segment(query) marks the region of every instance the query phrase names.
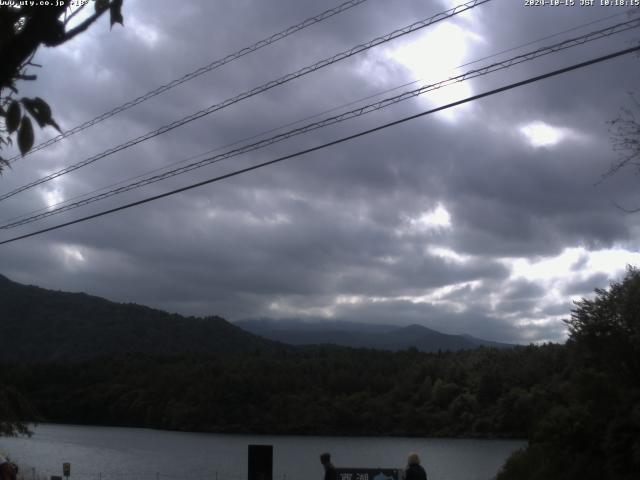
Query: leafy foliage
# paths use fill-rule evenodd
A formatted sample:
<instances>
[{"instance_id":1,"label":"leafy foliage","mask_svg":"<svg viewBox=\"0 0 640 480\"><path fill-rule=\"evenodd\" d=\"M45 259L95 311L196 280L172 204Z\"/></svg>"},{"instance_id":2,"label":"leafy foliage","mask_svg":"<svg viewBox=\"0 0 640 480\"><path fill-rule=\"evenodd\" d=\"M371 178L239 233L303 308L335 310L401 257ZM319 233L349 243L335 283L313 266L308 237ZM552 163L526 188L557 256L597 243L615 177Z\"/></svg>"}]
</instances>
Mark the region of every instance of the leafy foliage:
<instances>
[{"instance_id":1,"label":"leafy foliage","mask_svg":"<svg viewBox=\"0 0 640 480\"><path fill-rule=\"evenodd\" d=\"M0 382L15 386L33 401L38 410L47 421L107 425L121 425L195 431L312 434L508 437L526 437L536 418L544 413L549 403L547 382L563 368L565 348L557 344L500 350L485 348L469 351L434 354L409 350L396 352L319 347L268 352L258 349L249 354L199 355L163 357L139 355L76 362L6 363L0 369ZM482 403L476 399L484 376L498 377L501 386L494 402Z\"/></svg>"},{"instance_id":2,"label":"leafy foliage","mask_svg":"<svg viewBox=\"0 0 640 480\"><path fill-rule=\"evenodd\" d=\"M498 480L520 479L629 479L636 478L640 467L640 384L639 380L640 352L640 271L630 268L622 282L615 282L606 290L598 289L594 300L583 299L577 303L568 324L571 335L567 344L568 363L556 386L552 408L536 422L528 448L511 457Z\"/></svg>"},{"instance_id":3,"label":"leafy foliage","mask_svg":"<svg viewBox=\"0 0 640 480\"><path fill-rule=\"evenodd\" d=\"M85 2L80 6L74 5L66 6L71 2L53 2L45 7L27 2L16 2L16 5L0 5L0 116L4 120L0 126L0 149L12 143L12 135L16 134L19 150L23 156L32 148L34 141L34 133L31 118L35 120L41 128L51 126L60 131L59 127L53 119L51 109L41 97L16 99L12 98L19 92L15 84L20 80L35 80L37 76L27 73L28 67L40 66L31 62L39 46L55 47L62 44L83 32L105 12L109 11L111 25L123 23L122 8L123 0L95 1L95 12L87 18L70 29L70 21L91 2ZM0 172L8 162L0 156Z\"/></svg>"},{"instance_id":4,"label":"leafy foliage","mask_svg":"<svg viewBox=\"0 0 640 480\"><path fill-rule=\"evenodd\" d=\"M18 391L13 387L9 385L4 385L0 391L0 436L31 435L27 425L22 421L26 419L37 420L38 416L33 408L32 404Z\"/></svg>"}]
</instances>

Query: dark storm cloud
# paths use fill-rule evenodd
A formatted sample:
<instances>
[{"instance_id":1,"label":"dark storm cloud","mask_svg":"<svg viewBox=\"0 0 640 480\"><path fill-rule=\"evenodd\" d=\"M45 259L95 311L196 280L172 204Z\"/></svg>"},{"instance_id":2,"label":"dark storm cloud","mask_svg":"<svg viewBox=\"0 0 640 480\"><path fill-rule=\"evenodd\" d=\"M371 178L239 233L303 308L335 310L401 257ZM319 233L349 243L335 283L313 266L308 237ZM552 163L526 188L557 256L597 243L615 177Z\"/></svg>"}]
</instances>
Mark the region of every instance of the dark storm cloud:
<instances>
[{"instance_id":1,"label":"dark storm cloud","mask_svg":"<svg viewBox=\"0 0 640 480\"><path fill-rule=\"evenodd\" d=\"M517 300L536 299L545 295L546 291L540 284L523 279L512 281L502 298L504 300Z\"/></svg>"},{"instance_id":2,"label":"dark storm cloud","mask_svg":"<svg viewBox=\"0 0 640 480\"><path fill-rule=\"evenodd\" d=\"M526 145L515 145L507 138L501 142L497 138L493 145L500 145L499 150L489 145L487 155L480 158L472 151L472 140L467 135L462 150L456 157L459 164L453 171L446 183L451 189L453 219L458 220L465 234L457 236L454 240L456 247L469 252L513 255L542 254L558 254L568 243L586 244L595 247L611 247L615 242L630 240L630 217L618 215L612 207L611 198L620 192L618 188L621 182L617 179L594 187L603 169L598 157L612 154L593 146L594 137L585 140L585 145L569 140L555 148L539 148L534 150ZM602 139L606 146L606 135Z\"/></svg>"},{"instance_id":3,"label":"dark storm cloud","mask_svg":"<svg viewBox=\"0 0 640 480\"><path fill-rule=\"evenodd\" d=\"M548 306L541 310L544 315L555 316L564 316L564 318L569 318L571 309L573 308L573 304L570 302L564 302Z\"/></svg>"},{"instance_id":4,"label":"dark storm cloud","mask_svg":"<svg viewBox=\"0 0 640 480\"><path fill-rule=\"evenodd\" d=\"M634 205L638 178L615 177L594 187L612 158L606 123L628 99L625 92L636 84L638 60L627 58L476 102L452 121L442 116L430 116L275 166L110 216L0 248L1 273L20 281L58 289L82 290L121 301L134 301L188 314L218 314L231 318L325 314L351 320L423 324L450 333L468 333L488 339L523 342L564 338L564 324L544 318L562 315L562 305L545 297L551 282L511 279L510 259L517 257L533 262L578 246L585 248L584 261L574 263L576 281L563 280L559 286L567 297L590 282L601 287L605 273L589 271L589 250L631 245L639 218L622 214L613 203ZM125 2L125 29L98 25L66 47L40 52L40 80L20 93L46 96L60 122L67 128L331 6L334 2L291 1L281 2L164 2ZM372 1L176 88L57 145L18 162L1 180L2 192L9 189L369 39L451 7L452 2ZM213 114L4 202L2 219L42 206L44 199L68 198L416 79L416 74L378 48ZM612 9L526 9L515 2L495 0L452 22L473 32L464 62L613 13ZM47 226L303 149L429 108L434 102L416 100L178 177L32 226ZM596 44L473 81L471 90L475 93L617 48L618 40ZM520 127L542 121L565 134L556 145L532 147ZM449 224L422 223L440 207L450 214ZM390 47L420 38L416 33L393 43ZM431 52L448 48L445 44L424 46ZM457 260L438 254L438 249L450 250ZM416 301L443 288L432 300Z\"/></svg>"},{"instance_id":5,"label":"dark storm cloud","mask_svg":"<svg viewBox=\"0 0 640 480\"><path fill-rule=\"evenodd\" d=\"M590 276L567 284L563 289L563 293L574 296L577 295L588 296L597 288L605 288L608 284L610 280L607 275L601 273L597 273Z\"/></svg>"}]
</instances>

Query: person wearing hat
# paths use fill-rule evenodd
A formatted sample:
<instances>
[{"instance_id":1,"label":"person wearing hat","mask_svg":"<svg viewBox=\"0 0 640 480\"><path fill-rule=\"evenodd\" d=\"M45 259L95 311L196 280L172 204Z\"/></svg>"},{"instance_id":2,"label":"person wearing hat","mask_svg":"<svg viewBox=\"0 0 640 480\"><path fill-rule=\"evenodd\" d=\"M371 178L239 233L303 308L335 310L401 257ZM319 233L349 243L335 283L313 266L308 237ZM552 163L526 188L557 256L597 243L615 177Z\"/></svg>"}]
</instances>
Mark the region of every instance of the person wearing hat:
<instances>
[{"instance_id":1,"label":"person wearing hat","mask_svg":"<svg viewBox=\"0 0 640 480\"><path fill-rule=\"evenodd\" d=\"M407 468L405 472L405 480L427 480L427 475L425 470L420 464L420 460L419 456L415 453L411 453L408 457L407 464L408 464Z\"/></svg>"}]
</instances>

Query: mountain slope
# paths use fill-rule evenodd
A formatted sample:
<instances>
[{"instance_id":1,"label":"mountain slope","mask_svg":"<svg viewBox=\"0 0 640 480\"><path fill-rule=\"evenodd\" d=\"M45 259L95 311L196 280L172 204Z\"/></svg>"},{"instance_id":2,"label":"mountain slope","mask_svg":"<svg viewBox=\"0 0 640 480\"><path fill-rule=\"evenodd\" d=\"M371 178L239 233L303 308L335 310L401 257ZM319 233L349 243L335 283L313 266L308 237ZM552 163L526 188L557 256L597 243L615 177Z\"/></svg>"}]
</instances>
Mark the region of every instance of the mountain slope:
<instances>
[{"instance_id":1,"label":"mountain slope","mask_svg":"<svg viewBox=\"0 0 640 480\"><path fill-rule=\"evenodd\" d=\"M454 335L444 334L420 325L411 325L403 327L387 325L376 325L352 322L328 321L316 321L310 322L290 320L281 320L260 319L239 321L234 324L248 331L265 338L294 345L329 344L352 347L372 348L387 350L401 350L412 347L425 352L454 351L476 348L482 346L501 348L508 348L514 345L488 341L476 338L469 335Z\"/></svg>"},{"instance_id":2,"label":"mountain slope","mask_svg":"<svg viewBox=\"0 0 640 480\"><path fill-rule=\"evenodd\" d=\"M195 353L229 353L273 350L286 347L251 334L217 316L204 318L185 317L134 304L120 304L82 293L69 293L22 285L0 275L0 337L2 344L0 351L0 360L38 361L61 360L76 360L102 356L112 356L133 353L172 355Z\"/></svg>"}]
</instances>

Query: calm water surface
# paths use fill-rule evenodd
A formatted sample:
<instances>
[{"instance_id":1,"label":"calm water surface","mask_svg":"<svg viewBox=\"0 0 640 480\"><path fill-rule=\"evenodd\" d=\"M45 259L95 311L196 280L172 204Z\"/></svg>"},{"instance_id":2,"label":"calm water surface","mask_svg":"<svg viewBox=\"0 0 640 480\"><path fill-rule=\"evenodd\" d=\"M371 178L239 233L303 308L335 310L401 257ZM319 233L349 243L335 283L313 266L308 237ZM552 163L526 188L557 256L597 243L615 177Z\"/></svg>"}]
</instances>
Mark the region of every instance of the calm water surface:
<instances>
[{"instance_id":1,"label":"calm water surface","mask_svg":"<svg viewBox=\"0 0 640 480\"><path fill-rule=\"evenodd\" d=\"M274 480L321 480L323 472L317 456L324 451L330 451L335 465L343 467L378 467L397 468L403 466L408 453L415 451L421 456L430 480L486 480L493 477L510 453L524 445L524 441L449 439L283 436L228 435L170 432L145 429L59 425L39 425L30 439L20 438L0 439L0 450L23 466L24 480L48 480L51 475L62 475L62 462L70 462L72 467L70 480L238 480L247 478L247 445L252 444L269 444L274 446Z\"/></svg>"}]
</instances>

